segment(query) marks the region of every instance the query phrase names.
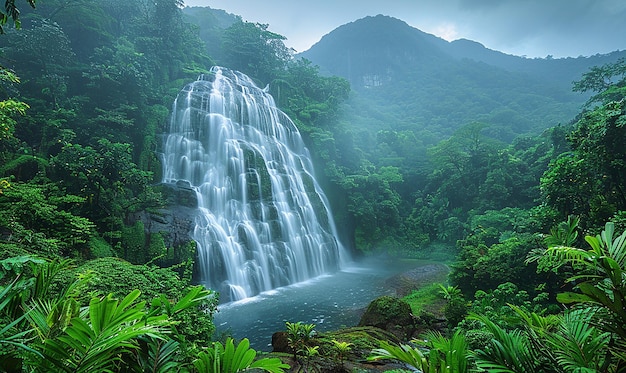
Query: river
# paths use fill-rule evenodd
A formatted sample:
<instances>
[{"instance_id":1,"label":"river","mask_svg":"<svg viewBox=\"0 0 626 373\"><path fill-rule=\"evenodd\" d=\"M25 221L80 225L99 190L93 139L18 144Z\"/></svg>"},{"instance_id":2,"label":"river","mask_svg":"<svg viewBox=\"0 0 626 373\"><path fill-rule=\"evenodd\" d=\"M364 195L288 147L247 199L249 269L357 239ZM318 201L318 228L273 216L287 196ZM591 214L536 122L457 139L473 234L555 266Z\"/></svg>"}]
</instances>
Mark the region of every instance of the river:
<instances>
[{"instance_id":1,"label":"river","mask_svg":"<svg viewBox=\"0 0 626 373\"><path fill-rule=\"evenodd\" d=\"M238 301L220 305L214 319L217 331L215 335L225 334L232 335L235 339L248 338L251 343L251 347L259 351L271 351L271 337L274 332L285 330L285 322L315 323L317 332L333 330L346 326L353 326L357 325L363 311L373 299L386 294L393 294L393 290L385 285L385 280L393 275L420 265L416 261L404 262L397 260L376 258L353 264L334 274L321 276L307 281L265 292L253 297Z\"/></svg>"}]
</instances>

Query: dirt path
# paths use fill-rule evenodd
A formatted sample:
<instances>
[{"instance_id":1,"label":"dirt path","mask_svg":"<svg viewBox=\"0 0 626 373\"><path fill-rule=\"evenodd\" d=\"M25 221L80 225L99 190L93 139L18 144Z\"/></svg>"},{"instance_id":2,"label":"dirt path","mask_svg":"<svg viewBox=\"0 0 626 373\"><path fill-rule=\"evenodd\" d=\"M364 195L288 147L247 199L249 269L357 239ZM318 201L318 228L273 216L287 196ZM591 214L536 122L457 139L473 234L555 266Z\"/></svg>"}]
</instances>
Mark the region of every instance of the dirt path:
<instances>
[{"instance_id":1,"label":"dirt path","mask_svg":"<svg viewBox=\"0 0 626 373\"><path fill-rule=\"evenodd\" d=\"M401 297L405 296L411 293L412 291L435 282L445 283L449 271L449 267L443 264L426 264L393 276L385 281L385 285L389 286L390 290L394 291L396 296Z\"/></svg>"}]
</instances>

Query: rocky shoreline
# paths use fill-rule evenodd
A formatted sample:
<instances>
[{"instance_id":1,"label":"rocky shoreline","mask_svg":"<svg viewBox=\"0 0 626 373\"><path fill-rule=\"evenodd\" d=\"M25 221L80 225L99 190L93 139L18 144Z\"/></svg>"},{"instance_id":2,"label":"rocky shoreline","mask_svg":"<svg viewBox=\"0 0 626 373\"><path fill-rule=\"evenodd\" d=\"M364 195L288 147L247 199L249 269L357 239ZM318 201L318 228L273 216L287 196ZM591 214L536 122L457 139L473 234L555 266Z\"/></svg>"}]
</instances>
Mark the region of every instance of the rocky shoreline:
<instances>
[{"instance_id":1,"label":"rocky shoreline","mask_svg":"<svg viewBox=\"0 0 626 373\"><path fill-rule=\"evenodd\" d=\"M408 342L412 338L416 337L427 329L440 329L445 322L442 315L429 315L427 321L423 315L413 315L410 306L400 298L422 287L438 282L445 282L449 269L445 264L436 263L417 266L409 270L395 275L385 280L384 284L388 289L388 294L373 300L363 312L358 326L341 329L336 331L320 333L310 342L318 347L320 352L313 360L306 360L307 367L315 367L312 371L323 372L380 372L396 369L403 369L402 365L388 361L373 362L366 360L372 349L378 347L378 341L382 339L396 344ZM304 359L293 359L293 351L290 350L286 331L276 332L272 337L273 354L278 355L283 361L291 366L290 372L298 372L304 368ZM333 356L332 347L332 341L346 342L351 344L351 351L344 361L339 364Z\"/></svg>"}]
</instances>

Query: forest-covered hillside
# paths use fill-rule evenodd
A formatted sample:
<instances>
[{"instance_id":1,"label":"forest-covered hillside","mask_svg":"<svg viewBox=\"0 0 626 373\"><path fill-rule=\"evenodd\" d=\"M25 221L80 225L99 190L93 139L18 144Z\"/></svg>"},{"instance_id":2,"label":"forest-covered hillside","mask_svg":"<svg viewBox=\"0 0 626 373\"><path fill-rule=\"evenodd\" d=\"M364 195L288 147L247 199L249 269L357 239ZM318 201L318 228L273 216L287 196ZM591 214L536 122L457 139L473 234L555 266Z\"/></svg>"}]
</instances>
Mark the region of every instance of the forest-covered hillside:
<instances>
[{"instance_id":1,"label":"forest-covered hillside","mask_svg":"<svg viewBox=\"0 0 626 373\"><path fill-rule=\"evenodd\" d=\"M449 42L411 27L401 20L386 16L364 18L342 26L326 35L308 50L299 55L320 66L321 71L346 78L358 95L357 102L364 102L350 119L380 129L410 129L435 142L447 136L464 124L475 121L489 123L488 133L490 137L509 142L516 136L529 134L537 135L547 128L566 123L575 116L589 96L571 91L572 83L591 67L613 62L626 56L626 52L616 52L606 55L559 59L529 59L490 50L478 43L467 40ZM364 106L372 108L362 116Z\"/></svg>"},{"instance_id":2,"label":"forest-covered hillside","mask_svg":"<svg viewBox=\"0 0 626 373\"><path fill-rule=\"evenodd\" d=\"M51 0L7 3L0 43L0 292L0 366L7 371L144 371L160 363L164 372L176 365L192 371L209 371L213 327L211 317L218 301L216 293L194 285L195 243L184 235L184 221L177 231L166 229L172 204L195 204L160 184L162 136L167 127L172 101L184 85L217 64L248 74L260 87L268 86L279 107L293 119L316 160L345 244L354 252L445 259L451 263L450 286L445 287L447 330L467 337L474 367L510 366L497 358L518 357L519 371L622 371L626 354L623 305L626 244L623 237L614 240L626 227L626 61L621 54L561 60L528 60L489 51L469 42L446 43L389 17L371 17L337 29L301 58L285 47L284 36L272 32L270 25L244 22L239 17L208 8L183 8L181 0ZM583 311L559 313L563 304L578 304ZM588 347L581 358L563 345ZM567 78L576 82L565 91Z\"/></svg>"}]
</instances>

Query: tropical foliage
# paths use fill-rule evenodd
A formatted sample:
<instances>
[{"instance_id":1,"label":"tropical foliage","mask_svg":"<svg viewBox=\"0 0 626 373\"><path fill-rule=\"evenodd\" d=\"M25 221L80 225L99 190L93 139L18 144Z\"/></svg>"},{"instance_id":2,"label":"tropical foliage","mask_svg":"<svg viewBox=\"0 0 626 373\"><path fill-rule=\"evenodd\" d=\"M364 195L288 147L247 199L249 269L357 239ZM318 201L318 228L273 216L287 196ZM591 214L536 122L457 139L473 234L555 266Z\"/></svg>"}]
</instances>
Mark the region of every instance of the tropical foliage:
<instances>
[{"instance_id":1,"label":"tropical foliage","mask_svg":"<svg viewBox=\"0 0 626 373\"><path fill-rule=\"evenodd\" d=\"M86 371L235 371L261 369L275 373L289 368L276 359L257 357L248 340L212 342L217 293L194 286L194 243L177 241L165 232L151 231L149 216L159 219L168 198L156 184L160 179L159 138L167 123L169 107L182 85L220 63L249 74L260 86L268 85L278 105L293 119L314 155L347 244L363 252L426 257L441 243L451 264L450 286L445 288L447 329L401 345L382 342L372 358L398 360L426 372L486 370L508 372L617 372L626 370L625 296L626 224L626 108L626 61L622 59L589 69L573 87L591 98L581 113L568 124L570 110L553 102L540 113L528 111L541 104L528 85L516 78L523 98L501 89L477 96L484 103L468 105L461 94L471 86L467 76L512 79L500 70L496 75L487 65L464 61L448 92L411 70L407 75L433 87L427 100L397 104L411 88L386 93L376 104L354 93L346 79L325 75L309 60L296 58L267 24L250 23L218 11L181 11L181 0L38 1L8 2L0 15L0 45L4 65L0 72L0 368L9 371L77 372ZM306 358L305 370L317 354L335 355L341 364L356 352L357 342L334 341L328 351L312 344L315 324L286 323L288 342L296 360ZM195 17L208 17L211 22L190 23ZM502 96L508 101L503 107L492 107ZM487 116L477 113L483 107L491 107ZM439 68L452 65L438 58ZM435 100L436 107L417 106ZM533 119L519 116L525 109ZM370 90L379 99L381 91Z\"/></svg>"},{"instance_id":2,"label":"tropical foliage","mask_svg":"<svg viewBox=\"0 0 626 373\"><path fill-rule=\"evenodd\" d=\"M469 372L469 365L467 357L468 349L464 336L457 332L449 338L443 337L440 333L434 332L430 332L425 335L423 340L412 340L413 345L401 344L398 347L387 342L381 342L381 347L373 350L367 360L375 360L386 359L395 360L426 373L464 373ZM424 349L420 348L421 345Z\"/></svg>"},{"instance_id":3,"label":"tropical foliage","mask_svg":"<svg viewBox=\"0 0 626 373\"><path fill-rule=\"evenodd\" d=\"M610 222L605 225L605 229L598 236L586 236L585 239L590 246L589 250L566 246L556 245L548 248L539 260L545 260L558 266L567 265L572 267L576 273L566 280L575 284L574 288L578 292L568 292L560 293L557 298L561 303L577 305L578 309L584 308L585 313L594 317L599 329L606 333L605 338L610 339L607 360L603 366L607 367L615 363L617 371L624 369L626 362L626 310L623 305L626 295L626 278L624 274L626 267L626 230L620 235L615 235L614 224Z\"/></svg>"},{"instance_id":4,"label":"tropical foliage","mask_svg":"<svg viewBox=\"0 0 626 373\"><path fill-rule=\"evenodd\" d=\"M7 286L0 286L0 319L4 321L0 336L7 344L3 345L1 361L10 364L2 367L9 371L20 371L21 367L31 366L34 371L62 372L122 371L143 366L160 366L162 370L175 365L185 366L185 337L178 332L177 315L196 308L215 296L212 292L201 287L190 287L185 295L173 301L162 298L156 299L150 304L145 301L138 301L140 290L133 290L120 299L111 294L92 297L87 304L80 302L80 294L85 291L93 274L86 273L65 284L58 282L71 262L67 260L46 261L32 256L23 256L6 259L0 262L0 281Z\"/></svg>"},{"instance_id":5,"label":"tropical foliage","mask_svg":"<svg viewBox=\"0 0 626 373\"><path fill-rule=\"evenodd\" d=\"M281 373L290 367L286 364L282 363L279 358L262 358L255 361L256 351L249 348L250 344L248 340L244 338L236 347L232 338L228 338L223 346L220 342L215 342L213 346L202 352L198 355L198 359L194 361L194 365L199 373L231 373L240 372L248 370L263 370L272 373Z\"/></svg>"}]
</instances>

